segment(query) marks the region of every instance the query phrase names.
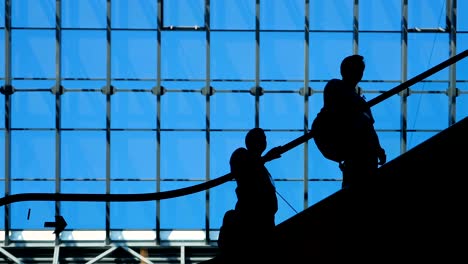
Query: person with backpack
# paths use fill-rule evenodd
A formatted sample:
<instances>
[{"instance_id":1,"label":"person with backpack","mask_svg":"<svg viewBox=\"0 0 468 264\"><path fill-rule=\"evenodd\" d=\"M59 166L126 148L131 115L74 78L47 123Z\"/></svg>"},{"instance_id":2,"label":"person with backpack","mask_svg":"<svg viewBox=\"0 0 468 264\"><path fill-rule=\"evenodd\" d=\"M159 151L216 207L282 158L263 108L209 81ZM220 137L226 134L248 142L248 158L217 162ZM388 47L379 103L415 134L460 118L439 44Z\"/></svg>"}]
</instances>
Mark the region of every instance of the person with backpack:
<instances>
[{"instance_id":1,"label":"person with backpack","mask_svg":"<svg viewBox=\"0 0 468 264\"><path fill-rule=\"evenodd\" d=\"M266 148L267 142L265 133L262 128L253 128L246 133L245 142L245 147L240 147L233 152L230 159L230 163L231 171L237 184L236 191L237 201L234 209L226 212L224 216L218 240L218 245L220 249L222 262L227 263L270 263L272 251L271 253L269 243L272 241L275 224L275 215L278 209L278 204L274 182L268 170L263 163L281 157L280 150L274 147L263 156L262 155Z\"/></svg>"},{"instance_id":2,"label":"person with backpack","mask_svg":"<svg viewBox=\"0 0 468 264\"><path fill-rule=\"evenodd\" d=\"M323 99L324 104L320 112L317 116L312 125L312 131L314 134L314 139L319 149L326 158L339 162L343 175L342 188L357 187L365 186L375 180L379 165L383 165L386 161L386 157L385 150L381 147L379 139L374 127L374 119L371 110L367 105L366 100L360 95L361 89L357 86L363 76L365 68L364 57L360 55L352 55L343 59L340 66L340 71L343 79L332 79L325 85Z\"/></svg>"}]
</instances>

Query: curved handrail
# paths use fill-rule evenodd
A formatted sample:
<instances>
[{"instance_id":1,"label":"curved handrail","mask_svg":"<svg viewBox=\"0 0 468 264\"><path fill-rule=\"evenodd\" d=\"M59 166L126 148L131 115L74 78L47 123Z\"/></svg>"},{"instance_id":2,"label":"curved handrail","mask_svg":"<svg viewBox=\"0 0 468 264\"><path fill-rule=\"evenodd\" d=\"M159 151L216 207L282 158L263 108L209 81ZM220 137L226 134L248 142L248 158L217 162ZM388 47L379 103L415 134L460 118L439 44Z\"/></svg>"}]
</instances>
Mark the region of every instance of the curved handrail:
<instances>
[{"instance_id":1,"label":"curved handrail","mask_svg":"<svg viewBox=\"0 0 468 264\"><path fill-rule=\"evenodd\" d=\"M68 193L23 193L11 195L0 198L0 206L16 202L29 201L70 201L93 202L135 202L168 199L191 194L212 188L233 179L232 175L230 173L206 182L183 188L168 191L148 193L126 194L90 194Z\"/></svg>"},{"instance_id":2,"label":"curved handrail","mask_svg":"<svg viewBox=\"0 0 468 264\"><path fill-rule=\"evenodd\" d=\"M57 201L108 202L132 202L158 200L173 198L191 194L212 188L233 179L232 175L229 173L225 175L208 181L203 183L183 188L161 192L133 194L82 194L60 193L25 193L10 195L0 198L0 206L16 202L27 201ZM368 106L371 107L409 87L433 74L468 56L468 49L467 49L420 74L368 101ZM280 155L303 143L313 138L313 131L311 131L293 140L282 146L278 146Z\"/></svg>"}]
</instances>

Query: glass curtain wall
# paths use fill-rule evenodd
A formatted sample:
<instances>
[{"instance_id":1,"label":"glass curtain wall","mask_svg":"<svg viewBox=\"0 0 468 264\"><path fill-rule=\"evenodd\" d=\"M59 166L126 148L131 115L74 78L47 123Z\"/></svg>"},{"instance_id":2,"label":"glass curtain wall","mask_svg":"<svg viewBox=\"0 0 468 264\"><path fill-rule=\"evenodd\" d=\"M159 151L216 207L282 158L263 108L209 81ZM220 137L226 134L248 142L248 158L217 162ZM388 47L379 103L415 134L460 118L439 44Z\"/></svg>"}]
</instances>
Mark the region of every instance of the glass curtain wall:
<instances>
[{"instance_id":1,"label":"glass curtain wall","mask_svg":"<svg viewBox=\"0 0 468 264\"><path fill-rule=\"evenodd\" d=\"M234 149L244 146L245 133L254 126L266 129L269 148L285 144L309 131L312 121L322 106L323 87L330 78L340 78L339 65L344 57L356 53L365 56L366 72L360 85L369 100L468 48L468 2L452 0L347 0L326 1L306 0L145 0L135 1L113 0L0 0L0 72L2 91L0 100L0 196L25 193L132 194L170 191L199 184L229 173L229 158ZM0 212L0 225L8 241L8 230L42 230L45 222L61 214L68 222L67 230L105 230L105 240L110 241L115 230L152 230L157 239L164 239L162 231L197 230L206 232L202 239L215 240L225 212L236 205L235 183L231 181L208 190L169 199L134 202L28 201L2 205ZM387 156L391 160L468 115L468 60L465 59L373 107L377 129ZM325 159L310 140L267 164L278 191L279 209L276 220L278 224L337 191L341 185L341 172L336 163Z\"/></svg>"}]
</instances>

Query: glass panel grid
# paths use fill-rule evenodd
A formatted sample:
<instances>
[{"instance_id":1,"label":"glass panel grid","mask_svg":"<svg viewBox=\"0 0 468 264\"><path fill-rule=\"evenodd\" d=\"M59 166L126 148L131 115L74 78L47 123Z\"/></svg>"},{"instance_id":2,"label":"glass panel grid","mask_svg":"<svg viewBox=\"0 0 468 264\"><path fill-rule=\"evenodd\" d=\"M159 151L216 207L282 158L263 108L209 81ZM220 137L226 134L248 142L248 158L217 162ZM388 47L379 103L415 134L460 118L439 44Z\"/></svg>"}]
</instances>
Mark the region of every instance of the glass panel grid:
<instances>
[{"instance_id":1,"label":"glass panel grid","mask_svg":"<svg viewBox=\"0 0 468 264\"><path fill-rule=\"evenodd\" d=\"M267 132L269 148L287 143L303 134L321 107L323 87L328 79L340 78L339 65L344 56L357 52L365 56L367 69L361 86L368 100L448 58L450 49L448 32L409 32L407 44L402 42L401 1L358 1L359 17L355 17L353 1L309 1L309 12L306 18L305 1L261 1L258 14L255 0L165 1L163 26L174 25L174 29L158 28L158 1L143 1L130 5L125 1L113 0L109 11L105 1L61 1L61 38L57 39L56 1L12 1L12 29L8 32L5 26L5 2L0 0L0 72L4 83L12 83L16 90L9 106L3 94L0 99L0 168L3 173L7 157L11 159L11 173L2 176L0 194L4 194L6 180L12 180L12 193L57 191L55 181L59 181L62 193L137 193L173 190L201 183L229 173L229 156L235 148L242 146L245 133L258 122ZM111 203L106 217L106 203L60 202L60 213L68 219L71 229L155 229L159 218L161 229L205 229L207 210L211 230L220 228L223 213L235 205L235 184L230 182L209 190L210 196L203 192L157 202L151 201L132 204ZM410 149L448 126L450 100L445 93L451 77L448 67L411 88L409 98L395 96L373 108L378 132L389 159L400 156L403 132L409 135L406 149ZM341 173L336 163L323 159L313 142L290 151L268 165L280 193L288 203L279 200L278 224L338 190L341 185ZM10 221L14 229L39 229L55 215L55 202L27 202L11 206ZM409 4L409 28L445 28L445 0L419 1ZM456 64L456 85L462 92L456 99L457 121L466 116L467 66L466 59ZM464 4L458 1L457 53L466 50L466 25L460 13ZM188 29L183 27L205 26L205 5L211 4L209 28ZM57 96L50 91L57 83L65 87L65 93ZM306 98L299 92L306 84L313 89L312 95ZM255 97L250 91L257 85L264 89L265 94ZM106 95L102 88L111 84L117 93ZM5 33L11 33L11 61L7 61L9 43ZM4 210L0 210L0 229L4 229ZM6 116L11 116L11 132L5 125ZM33 213L29 223L25 217L29 208ZM215 92L208 96L205 89L212 86ZM6 72L11 70L12 80L6 80ZM359 28L353 29L355 19L359 20ZM159 84L164 87L160 95L156 89ZM11 142L5 142L7 133L11 133ZM5 152L7 144L11 144L11 153ZM403 130L402 119L409 130ZM107 28L108 12L111 26ZM82 217L91 214L97 218Z\"/></svg>"}]
</instances>

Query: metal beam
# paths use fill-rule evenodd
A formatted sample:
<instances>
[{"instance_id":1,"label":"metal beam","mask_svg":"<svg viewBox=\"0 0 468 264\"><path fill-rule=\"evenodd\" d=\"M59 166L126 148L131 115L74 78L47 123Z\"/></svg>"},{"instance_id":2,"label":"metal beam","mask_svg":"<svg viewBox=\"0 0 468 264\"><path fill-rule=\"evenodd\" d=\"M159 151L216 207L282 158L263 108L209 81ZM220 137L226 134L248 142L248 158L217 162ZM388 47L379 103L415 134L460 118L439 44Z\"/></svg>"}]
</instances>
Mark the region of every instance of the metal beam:
<instances>
[{"instance_id":1,"label":"metal beam","mask_svg":"<svg viewBox=\"0 0 468 264\"><path fill-rule=\"evenodd\" d=\"M60 246L58 245L57 244L54 248L53 262L51 263L55 264L59 264L59 256Z\"/></svg>"},{"instance_id":2,"label":"metal beam","mask_svg":"<svg viewBox=\"0 0 468 264\"><path fill-rule=\"evenodd\" d=\"M185 264L185 246L181 246L180 249L180 264Z\"/></svg>"},{"instance_id":3,"label":"metal beam","mask_svg":"<svg viewBox=\"0 0 468 264\"><path fill-rule=\"evenodd\" d=\"M11 260L17 264L23 264L23 262L22 262L17 258L3 248L1 246L0 248L0 252L2 253Z\"/></svg>"},{"instance_id":4,"label":"metal beam","mask_svg":"<svg viewBox=\"0 0 468 264\"><path fill-rule=\"evenodd\" d=\"M119 247L112 247L110 248L93 259L87 262L86 264L92 264L97 262L112 252L118 248Z\"/></svg>"},{"instance_id":5,"label":"metal beam","mask_svg":"<svg viewBox=\"0 0 468 264\"><path fill-rule=\"evenodd\" d=\"M132 249L124 246L120 247L125 250L131 254L136 257L140 260L148 264L154 264L154 263L150 261L150 260L143 256L138 253Z\"/></svg>"}]
</instances>

